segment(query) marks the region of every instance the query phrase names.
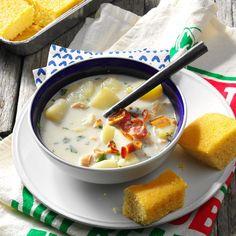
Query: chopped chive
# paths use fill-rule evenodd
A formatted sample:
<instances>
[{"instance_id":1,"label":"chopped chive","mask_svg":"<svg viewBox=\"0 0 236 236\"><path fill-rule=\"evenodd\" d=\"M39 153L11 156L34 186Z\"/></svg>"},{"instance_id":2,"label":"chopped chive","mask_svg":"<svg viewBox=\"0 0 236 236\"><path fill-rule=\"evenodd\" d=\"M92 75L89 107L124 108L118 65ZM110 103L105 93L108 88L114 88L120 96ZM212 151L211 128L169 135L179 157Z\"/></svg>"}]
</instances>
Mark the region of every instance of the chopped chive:
<instances>
[{"instance_id":1,"label":"chopped chive","mask_svg":"<svg viewBox=\"0 0 236 236\"><path fill-rule=\"evenodd\" d=\"M66 127L62 127L62 129L67 130L68 130L70 129Z\"/></svg>"},{"instance_id":2,"label":"chopped chive","mask_svg":"<svg viewBox=\"0 0 236 236\"><path fill-rule=\"evenodd\" d=\"M107 159L106 154L102 154L96 161L97 162L99 162Z\"/></svg>"},{"instance_id":3,"label":"chopped chive","mask_svg":"<svg viewBox=\"0 0 236 236\"><path fill-rule=\"evenodd\" d=\"M57 101L53 98L50 100L53 102Z\"/></svg>"},{"instance_id":4,"label":"chopped chive","mask_svg":"<svg viewBox=\"0 0 236 236\"><path fill-rule=\"evenodd\" d=\"M64 137L62 141L64 142L62 143L66 143L65 144L70 142L72 140L68 139L70 138Z\"/></svg>"},{"instance_id":5,"label":"chopped chive","mask_svg":"<svg viewBox=\"0 0 236 236\"><path fill-rule=\"evenodd\" d=\"M101 129L103 128L103 125L99 125L98 128Z\"/></svg>"},{"instance_id":6,"label":"chopped chive","mask_svg":"<svg viewBox=\"0 0 236 236\"><path fill-rule=\"evenodd\" d=\"M67 89L63 88L61 89L60 89L59 93L62 97L63 96L67 93Z\"/></svg>"},{"instance_id":7,"label":"chopped chive","mask_svg":"<svg viewBox=\"0 0 236 236\"><path fill-rule=\"evenodd\" d=\"M70 152L74 153L78 153L77 149L71 145L68 147L70 148Z\"/></svg>"},{"instance_id":8,"label":"chopped chive","mask_svg":"<svg viewBox=\"0 0 236 236\"><path fill-rule=\"evenodd\" d=\"M80 136L77 136L76 141L79 141L85 138L86 137L82 135L78 135Z\"/></svg>"}]
</instances>

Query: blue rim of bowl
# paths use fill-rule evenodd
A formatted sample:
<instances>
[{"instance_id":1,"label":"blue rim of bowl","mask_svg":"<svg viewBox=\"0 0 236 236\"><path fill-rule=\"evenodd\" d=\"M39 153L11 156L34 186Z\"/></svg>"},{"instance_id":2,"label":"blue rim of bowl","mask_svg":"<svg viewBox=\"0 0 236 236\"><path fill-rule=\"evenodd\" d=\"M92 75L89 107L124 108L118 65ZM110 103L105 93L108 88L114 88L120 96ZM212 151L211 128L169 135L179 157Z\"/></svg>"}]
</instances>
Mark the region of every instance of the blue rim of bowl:
<instances>
[{"instance_id":1,"label":"blue rim of bowl","mask_svg":"<svg viewBox=\"0 0 236 236\"><path fill-rule=\"evenodd\" d=\"M87 77L94 75L117 74L129 75L138 78L147 79L157 72L159 71L154 67L146 63L141 62L136 60L127 58L111 57L102 57L98 58L93 58L81 61L71 65L65 67L54 74L44 81L35 93L31 101L29 115L29 120L31 131L34 139L41 148L51 157L55 160L61 163L69 166L76 169L84 169L90 171L98 171L105 172L113 171L111 172L127 169L131 169L150 161L166 153L175 146L185 127L187 119L187 109L186 102L184 96L178 87L169 79L162 83L165 92L166 88L173 93L176 97L178 102L171 101L175 109L179 111L179 115L177 118L178 122L176 131L174 136L170 143L162 150L158 154L153 156L148 159L133 165L128 166L120 168L90 168L81 166L77 166L67 162L49 150L40 137L38 123L41 117L42 116L38 117L38 120L34 126L33 119L33 112L37 105L37 100L45 98L45 90L50 86L56 82L60 85L56 86L57 87L50 91L51 96L48 98L47 96L46 102L43 107L44 107L51 98L62 88L74 82ZM88 73L85 72L81 74L82 78L78 79L71 79L72 77L77 75L80 71L79 72L80 67L90 70L92 67L92 71ZM134 74L121 73L117 69L117 67L121 67L126 68L129 64L130 73ZM94 70L94 66L98 68L102 68L101 70L107 72L105 73L97 74L97 70ZM112 67L113 65L116 69L107 69ZM63 77L64 83L60 83L62 80ZM138 67L139 71L136 71ZM42 114L43 109L41 109ZM141 77L140 72L142 75Z\"/></svg>"}]
</instances>

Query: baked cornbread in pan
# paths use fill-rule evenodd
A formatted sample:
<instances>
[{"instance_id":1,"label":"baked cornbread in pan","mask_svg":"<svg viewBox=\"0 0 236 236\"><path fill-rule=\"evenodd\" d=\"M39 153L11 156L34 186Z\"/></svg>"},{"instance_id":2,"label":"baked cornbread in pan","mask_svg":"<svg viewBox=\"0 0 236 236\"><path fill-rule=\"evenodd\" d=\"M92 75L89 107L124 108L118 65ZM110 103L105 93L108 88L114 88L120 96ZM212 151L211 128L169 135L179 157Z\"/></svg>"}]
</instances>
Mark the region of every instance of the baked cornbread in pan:
<instances>
[{"instance_id":1,"label":"baked cornbread in pan","mask_svg":"<svg viewBox=\"0 0 236 236\"><path fill-rule=\"evenodd\" d=\"M34 23L39 26L44 27L61 15L74 6L82 1L83 0L25 0L34 7L35 11L34 18Z\"/></svg>"},{"instance_id":2,"label":"baked cornbread in pan","mask_svg":"<svg viewBox=\"0 0 236 236\"><path fill-rule=\"evenodd\" d=\"M79 1L77 0L76 4L51 22L47 26L43 27L34 23L35 15L36 14L32 13L32 20L31 24L27 26L27 28L23 29L12 39L8 39L1 35L0 38L0 44L11 51L15 54L22 55L28 55L33 53L39 50L45 46L59 36L80 22L86 17L94 12L99 8L102 3L106 2L110 2L112 0L87 0ZM28 5L34 1L32 0L27 2L26 0L20 0ZM63 0L66 3L71 1ZM14 0L14 4L19 1ZM53 0L48 0L51 2L56 2ZM7 2L9 0L4 0Z\"/></svg>"},{"instance_id":3,"label":"baked cornbread in pan","mask_svg":"<svg viewBox=\"0 0 236 236\"><path fill-rule=\"evenodd\" d=\"M70 9L74 6L83 0L17 0L0 0L0 36L6 39L16 41L22 41L31 37L38 32L44 27L53 21L58 17Z\"/></svg>"},{"instance_id":4,"label":"baked cornbread in pan","mask_svg":"<svg viewBox=\"0 0 236 236\"><path fill-rule=\"evenodd\" d=\"M34 24L31 25L31 26L26 29L20 34L16 35L18 36L12 40L17 41L21 41L27 39L31 37L42 29L43 28L38 25Z\"/></svg>"},{"instance_id":5,"label":"baked cornbread in pan","mask_svg":"<svg viewBox=\"0 0 236 236\"><path fill-rule=\"evenodd\" d=\"M33 22L34 10L33 6L32 6L25 1L23 0L0 0L0 36L4 38L9 40L13 40L16 36L22 32L27 28L31 26Z\"/></svg>"}]
</instances>

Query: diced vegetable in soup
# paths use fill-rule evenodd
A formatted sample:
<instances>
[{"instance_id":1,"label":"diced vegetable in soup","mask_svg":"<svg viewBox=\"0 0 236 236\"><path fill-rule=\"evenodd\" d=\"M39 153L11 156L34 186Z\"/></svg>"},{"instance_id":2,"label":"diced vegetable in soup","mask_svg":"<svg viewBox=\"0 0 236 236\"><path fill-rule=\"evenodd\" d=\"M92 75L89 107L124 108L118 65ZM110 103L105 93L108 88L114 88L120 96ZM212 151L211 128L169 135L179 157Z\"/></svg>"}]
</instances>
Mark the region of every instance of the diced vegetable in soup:
<instances>
[{"instance_id":1,"label":"diced vegetable in soup","mask_svg":"<svg viewBox=\"0 0 236 236\"><path fill-rule=\"evenodd\" d=\"M55 154L62 159L71 164L91 168L119 168L133 165L146 160L151 157L159 153L171 140L175 132L177 123L174 109L171 103L164 93L161 86L159 86L136 101L124 109L121 109L106 120L102 114L111 106L139 86L143 81L130 76L116 75L103 75L98 77L98 76L89 77L72 84L62 89L50 100L46 106L42 116L40 125L42 138L46 146Z\"/></svg>"}]
</instances>

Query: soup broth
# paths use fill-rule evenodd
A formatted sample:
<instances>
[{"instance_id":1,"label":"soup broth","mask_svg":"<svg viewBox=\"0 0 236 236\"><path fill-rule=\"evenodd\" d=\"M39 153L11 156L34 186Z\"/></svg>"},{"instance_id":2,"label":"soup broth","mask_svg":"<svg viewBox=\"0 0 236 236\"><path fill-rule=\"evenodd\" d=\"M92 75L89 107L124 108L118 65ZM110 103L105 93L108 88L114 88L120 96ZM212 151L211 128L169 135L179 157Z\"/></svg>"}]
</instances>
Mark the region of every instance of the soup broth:
<instances>
[{"instance_id":1,"label":"soup broth","mask_svg":"<svg viewBox=\"0 0 236 236\"><path fill-rule=\"evenodd\" d=\"M130 76L120 75L102 75L100 76L94 76L83 79L60 90L47 104L42 115L40 123L40 130L43 141L50 151L70 164L92 168L120 168L138 163L158 154L171 140L176 130L176 118L173 106L168 98L163 92L160 85L124 109L122 109L107 119L105 119L102 115L107 109L136 88L141 85L144 81Z\"/></svg>"}]
</instances>

